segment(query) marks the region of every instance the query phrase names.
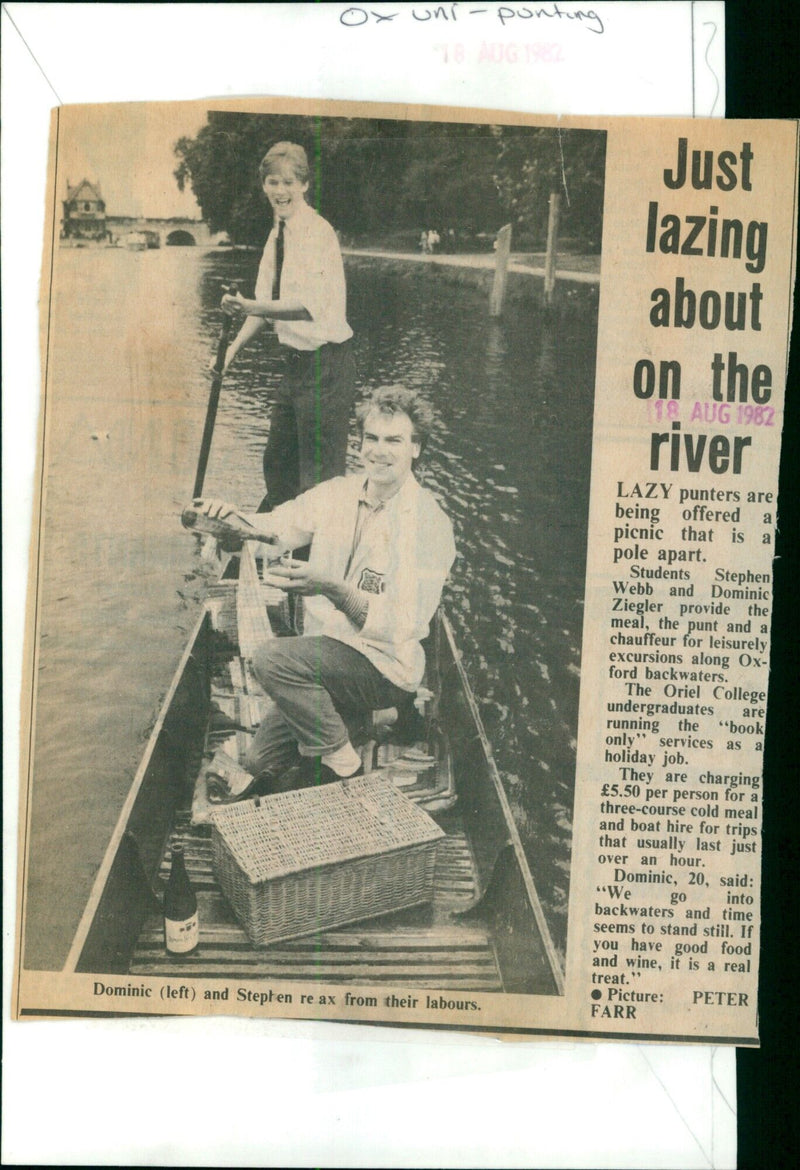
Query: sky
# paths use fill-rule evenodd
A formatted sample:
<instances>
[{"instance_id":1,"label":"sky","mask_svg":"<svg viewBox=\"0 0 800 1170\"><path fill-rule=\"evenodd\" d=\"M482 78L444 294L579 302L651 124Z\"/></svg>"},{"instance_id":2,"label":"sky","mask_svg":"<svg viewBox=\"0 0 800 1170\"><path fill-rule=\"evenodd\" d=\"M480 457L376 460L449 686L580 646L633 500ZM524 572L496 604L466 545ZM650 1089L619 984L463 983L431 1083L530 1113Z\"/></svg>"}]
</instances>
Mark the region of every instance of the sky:
<instances>
[{"instance_id":1,"label":"sky","mask_svg":"<svg viewBox=\"0 0 800 1170\"><path fill-rule=\"evenodd\" d=\"M180 193L173 173L178 163L172 145L182 136L194 136L207 119L204 103L115 103L106 105L62 106L59 119L57 152L56 197L58 201L65 199L67 182L73 187L84 178L99 183L108 215L129 215L162 218L177 216L200 218L200 210L190 190Z\"/></svg>"}]
</instances>

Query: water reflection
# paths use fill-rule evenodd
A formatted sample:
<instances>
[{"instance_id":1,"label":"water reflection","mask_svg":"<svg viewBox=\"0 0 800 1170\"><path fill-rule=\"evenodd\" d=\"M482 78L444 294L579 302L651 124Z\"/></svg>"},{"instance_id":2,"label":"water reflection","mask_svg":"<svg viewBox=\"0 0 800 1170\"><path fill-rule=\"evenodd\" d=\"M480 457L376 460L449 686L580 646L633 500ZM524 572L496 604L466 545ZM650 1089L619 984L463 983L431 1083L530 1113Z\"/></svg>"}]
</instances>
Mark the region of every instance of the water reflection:
<instances>
[{"instance_id":1,"label":"water reflection","mask_svg":"<svg viewBox=\"0 0 800 1170\"><path fill-rule=\"evenodd\" d=\"M510 311L502 321L489 319L484 294L469 288L445 288L436 278L392 276L357 269L349 275L351 318L356 334L360 373L366 389L386 381L403 381L429 395L440 422L429 446L423 476L454 520L459 556L445 598L554 936L561 947L565 944L582 625L594 367L595 307L593 296L573 305L569 314L545 320L532 305Z\"/></svg>"}]
</instances>

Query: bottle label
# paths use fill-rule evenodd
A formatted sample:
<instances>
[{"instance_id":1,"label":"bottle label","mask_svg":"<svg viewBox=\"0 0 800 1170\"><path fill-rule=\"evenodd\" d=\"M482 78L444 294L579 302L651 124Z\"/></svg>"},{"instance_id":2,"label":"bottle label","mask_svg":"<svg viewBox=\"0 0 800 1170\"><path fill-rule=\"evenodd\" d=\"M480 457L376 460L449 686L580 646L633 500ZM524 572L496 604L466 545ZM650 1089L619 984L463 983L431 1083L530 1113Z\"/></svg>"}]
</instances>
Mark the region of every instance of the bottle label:
<instances>
[{"instance_id":1,"label":"bottle label","mask_svg":"<svg viewBox=\"0 0 800 1170\"><path fill-rule=\"evenodd\" d=\"M192 951L197 945L199 937L199 923L198 914L196 913L187 919L178 921L164 917L165 929L165 944L168 951L172 953L180 954Z\"/></svg>"}]
</instances>

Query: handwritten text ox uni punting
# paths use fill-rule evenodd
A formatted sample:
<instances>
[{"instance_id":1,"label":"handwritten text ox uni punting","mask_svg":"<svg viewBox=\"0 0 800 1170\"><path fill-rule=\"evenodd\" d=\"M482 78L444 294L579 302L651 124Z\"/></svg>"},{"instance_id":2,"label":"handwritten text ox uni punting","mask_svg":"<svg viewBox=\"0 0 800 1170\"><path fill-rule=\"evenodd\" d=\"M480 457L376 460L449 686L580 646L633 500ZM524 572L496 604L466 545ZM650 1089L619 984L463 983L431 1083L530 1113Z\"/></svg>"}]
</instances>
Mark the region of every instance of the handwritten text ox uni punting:
<instances>
[{"instance_id":1,"label":"handwritten text ox uni punting","mask_svg":"<svg viewBox=\"0 0 800 1170\"><path fill-rule=\"evenodd\" d=\"M594 9L564 8L555 3L540 6L506 5L479 7L461 3L457 0L448 4L425 6L403 6L392 10L351 6L341 9L338 22L345 27L358 28L370 25L389 25L399 18L425 24L431 22L456 23L473 17L488 16L506 27L511 21L553 21L557 23L571 22L589 32L600 35L605 32L605 26L599 14Z\"/></svg>"}]
</instances>

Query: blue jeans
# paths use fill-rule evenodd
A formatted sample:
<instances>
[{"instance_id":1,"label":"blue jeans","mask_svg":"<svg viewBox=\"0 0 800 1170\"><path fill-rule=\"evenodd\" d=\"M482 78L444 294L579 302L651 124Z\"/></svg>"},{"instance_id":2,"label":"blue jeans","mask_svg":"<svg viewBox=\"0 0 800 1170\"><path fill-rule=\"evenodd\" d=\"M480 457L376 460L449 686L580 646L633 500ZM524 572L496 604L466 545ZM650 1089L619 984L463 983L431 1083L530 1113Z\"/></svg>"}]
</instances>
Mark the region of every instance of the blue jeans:
<instances>
[{"instance_id":1,"label":"blue jeans","mask_svg":"<svg viewBox=\"0 0 800 1170\"><path fill-rule=\"evenodd\" d=\"M274 638L260 646L252 661L253 674L274 703L259 726L243 766L255 777L265 773L276 778L301 755L309 757L325 755L342 747L350 739L347 722L372 710L401 705L409 701L410 694L387 680L366 657L348 645L326 636Z\"/></svg>"}]
</instances>

